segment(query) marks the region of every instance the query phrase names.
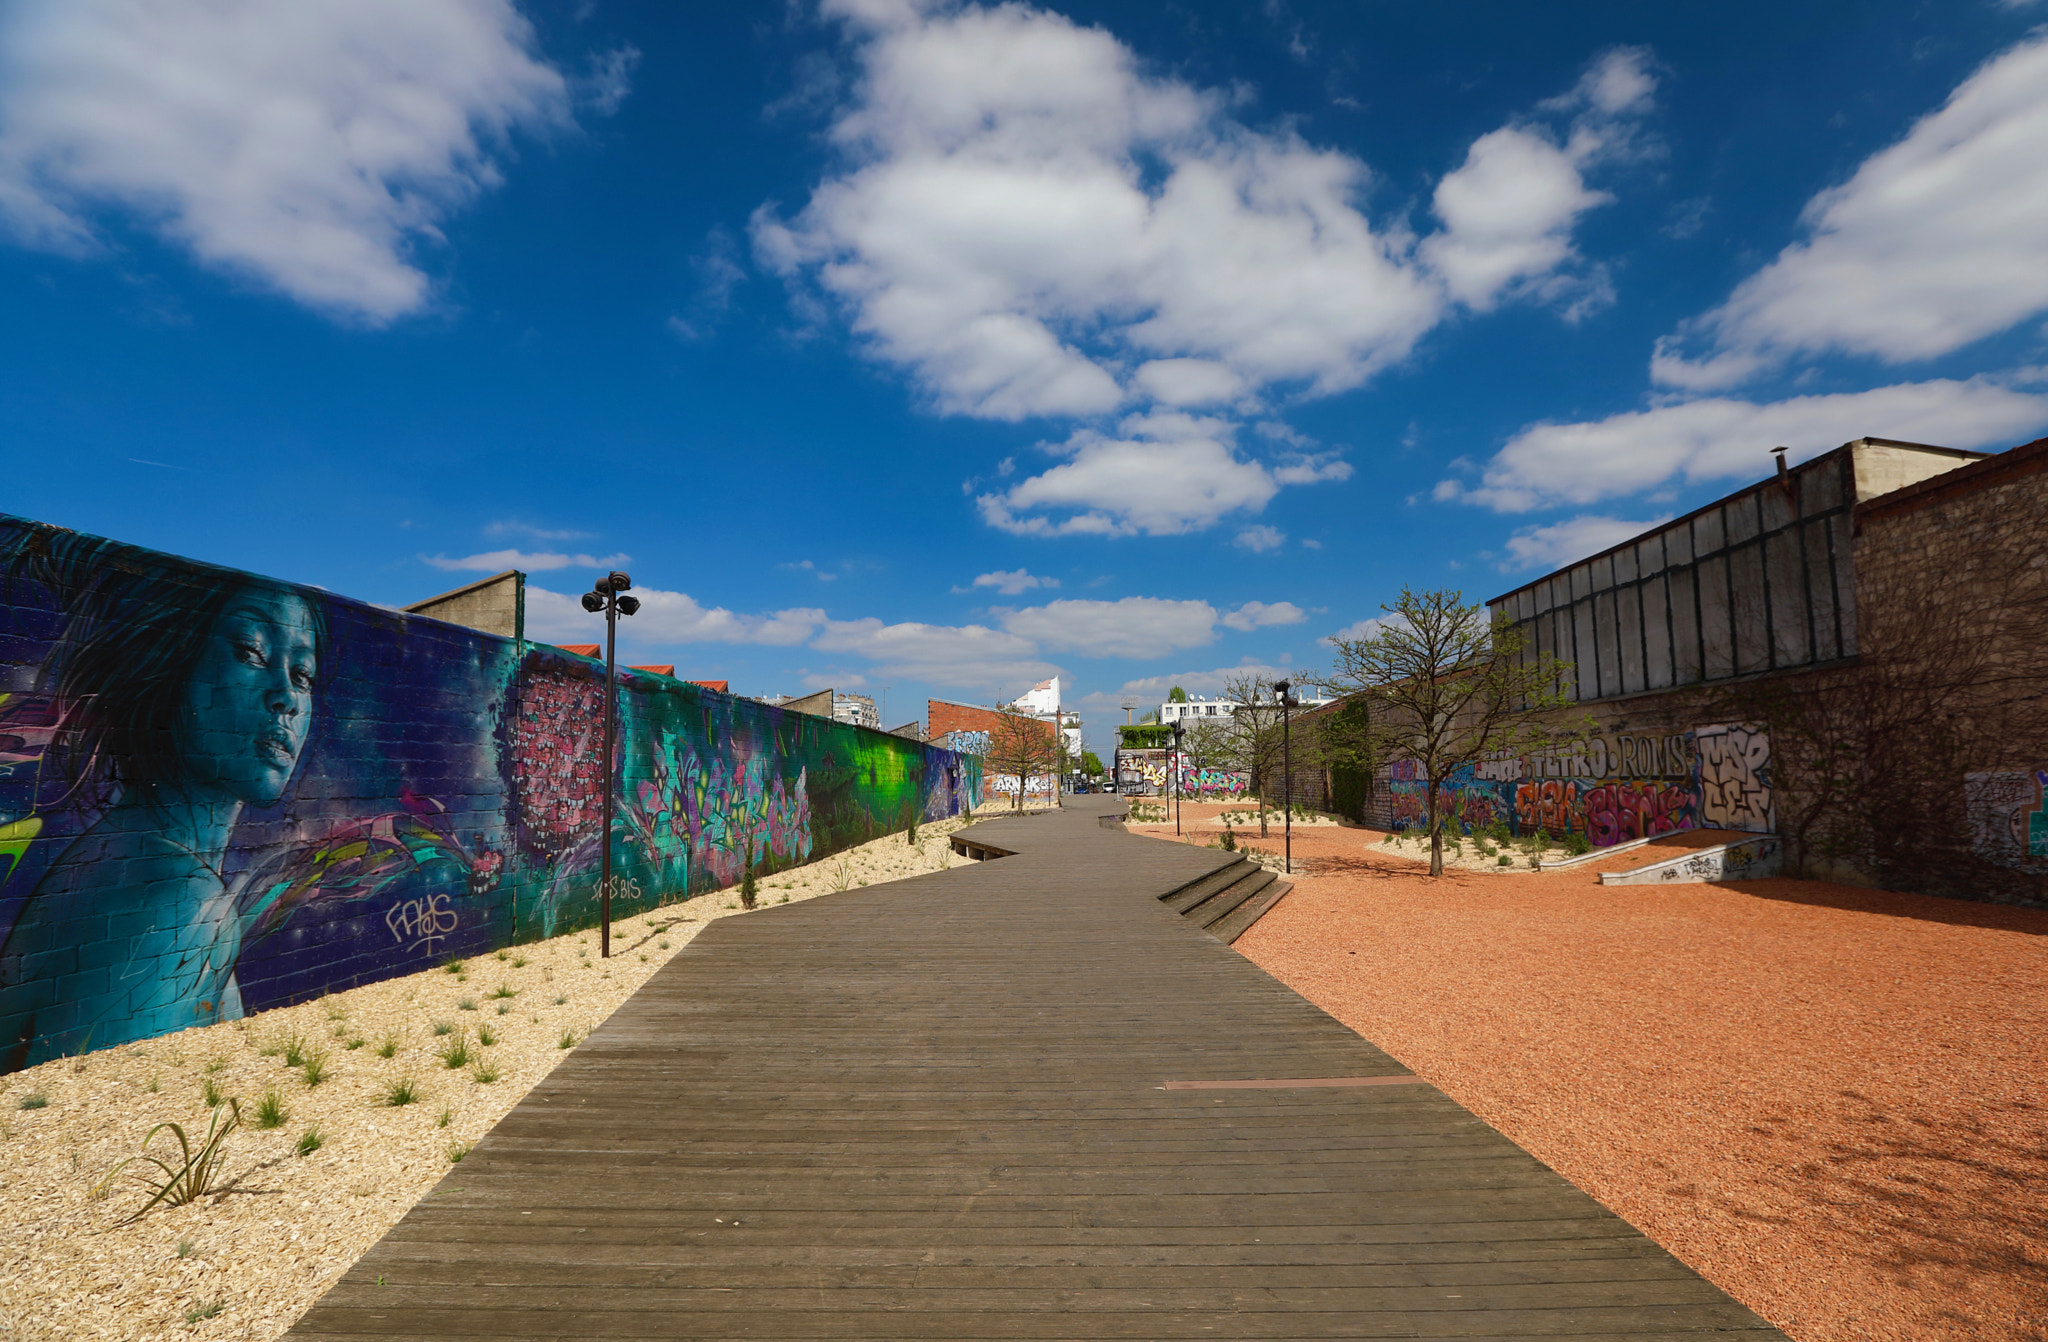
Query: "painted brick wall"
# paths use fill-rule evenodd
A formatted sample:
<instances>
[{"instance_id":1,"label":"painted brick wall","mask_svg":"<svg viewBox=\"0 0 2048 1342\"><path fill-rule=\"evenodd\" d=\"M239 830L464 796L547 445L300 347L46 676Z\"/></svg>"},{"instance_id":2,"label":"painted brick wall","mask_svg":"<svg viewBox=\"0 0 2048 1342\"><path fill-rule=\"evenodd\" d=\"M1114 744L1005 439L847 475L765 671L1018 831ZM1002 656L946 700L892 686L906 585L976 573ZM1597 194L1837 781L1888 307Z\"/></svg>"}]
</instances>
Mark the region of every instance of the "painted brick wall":
<instances>
[{"instance_id":1,"label":"painted brick wall","mask_svg":"<svg viewBox=\"0 0 2048 1342\"><path fill-rule=\"evenodd\" d=\"M604 845L611 849L618 916L736 883L749 860L764 873L801 863L924 819L955 814L979 793L979 761L910 740L773 708L653 674L622 674L613 831L600 832L602 666L558 650L0 515L0 1070L202 1024L593 924Z\"/></svg>"}]
</instances>

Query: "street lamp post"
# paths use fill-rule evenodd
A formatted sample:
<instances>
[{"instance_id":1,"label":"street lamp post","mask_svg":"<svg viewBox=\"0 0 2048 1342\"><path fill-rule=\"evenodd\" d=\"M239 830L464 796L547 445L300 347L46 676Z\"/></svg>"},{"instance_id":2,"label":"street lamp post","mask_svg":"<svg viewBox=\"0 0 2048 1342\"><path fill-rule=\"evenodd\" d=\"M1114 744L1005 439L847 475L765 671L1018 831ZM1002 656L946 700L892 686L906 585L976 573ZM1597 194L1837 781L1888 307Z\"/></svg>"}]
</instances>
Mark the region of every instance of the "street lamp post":
<instances>
[{"instance_id":1,"label":"street lamp post","mask_svg":"<svg viewBox=\"0 0 2048 1342\"><path fill-rule=\"evenodd\" d=\"M1291 751L1288 710L1298 703L1290 695L1291 685L1289 681L1282 680L1274 683L1274 689L1279 696L1283 715L1283 766L1284 844L1285 850L1284 865L1285 873L1291 875Z\"/></svg>"},{"instance_id":2,"label":"street lamp post","mask_svg":"<svg viewBox=\"0 0 2048 1342\"><path fill-rule=\"evenodd\" d=\"M617 617L634 615L641 606L637 598L624 594L632 586L628 573L614 571L597 581L592 591L585 593L580 602L587 612L606 615L605 721L601 780L602 806L601 869L600 891L601 958L609 957L610 908L612 887L611 856L616 703L615 684L615 641Z\"/></svg>"},{"instance_id":3,"label":"street lamp post","mask_svg":"<svg viewBox=\"0 0 2048 1342\"><path fill-rule=\"evenodd\" d=\"M1177 720L1172 728L1173 748L1171 765L1173 777L1174 812L1176 829L1176 837L1181 837L1180 787L1181 773L1180 767L1183 732L1183 723Z\"/></svg>"}]
</instances>

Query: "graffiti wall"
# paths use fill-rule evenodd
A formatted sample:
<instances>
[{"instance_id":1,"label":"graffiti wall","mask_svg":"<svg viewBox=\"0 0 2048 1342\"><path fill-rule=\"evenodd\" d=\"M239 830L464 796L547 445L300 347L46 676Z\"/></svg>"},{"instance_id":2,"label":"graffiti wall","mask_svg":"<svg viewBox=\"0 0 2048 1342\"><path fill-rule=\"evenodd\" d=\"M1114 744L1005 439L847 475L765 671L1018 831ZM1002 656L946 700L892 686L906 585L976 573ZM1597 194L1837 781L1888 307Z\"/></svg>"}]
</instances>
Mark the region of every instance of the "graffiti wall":
<instances>
[{"instance_id":1,"label":"graffiti wall","mask_svg":"<svg viewBox=\"0 0 2048 1342\"><path fill-rule=\"evenodd\" d=\"M1498 825L1517 835L1545 832L1556 837L1582 833L1596 848L1696 827L1768 832L1774 827L1769 767L1769 736L1761 727L1719 723L1680 734L1655 736L1597 735L1567 753L1493 760L1460 766L1438 784L1438 812L1449 819L1453 832L1471 833ZM1398 759L1387 768L1384 779L1393 827L1400 830L1426 823L1428 785L1415 761Z\"/></svg>"},{"instance_id":2,"label":"graffiti wall","mask_svg":"<svg viewBox=\"0 0 2048 1342\"><path fill-rule=\"evenodd\" d=\"M2036 770L1969 773L1965 775L1965 802L1970 828L1971 846L1976 855L1995 865L2036 875L2048 875L2048 809L2043 806L2044 790L2048 790L2048 770Z\"/></svg>"},{"instance_id":3,"label":"graffiti wall","mask_svg":"<svg viewBox=\"0 0 2048 1342\"><path fill-rule=\"evenodd\" d=\"M1177 760L1180 795L1185 799L1208 800L1236 800L1246 796L1250 786L1249 774L1241 771L1198 767L1189 761L1184 753ZM1162 749L1125 749L1119 755L1124 783L1142 785L1147 795L1169 795L1173 792L1176 761L1173 751Z\"/></svg>"},{"instance_id":4,"label":"graffiti wall","mask_svg":"<svg viewBox=\"0 0 2048 1342\"><path fill-rule=\"evenodd\" d=\"M601 858L610 846L616 916L736 883L746 867L772 872L971 805L981 782L976 758L642 673L621 674L616 774L602 779L603 666L582 657L0 515L0 1071L189 1027L593 924ZM615 823L603 832L601 786L615 794Z\"/></svg>"}]
</instances>

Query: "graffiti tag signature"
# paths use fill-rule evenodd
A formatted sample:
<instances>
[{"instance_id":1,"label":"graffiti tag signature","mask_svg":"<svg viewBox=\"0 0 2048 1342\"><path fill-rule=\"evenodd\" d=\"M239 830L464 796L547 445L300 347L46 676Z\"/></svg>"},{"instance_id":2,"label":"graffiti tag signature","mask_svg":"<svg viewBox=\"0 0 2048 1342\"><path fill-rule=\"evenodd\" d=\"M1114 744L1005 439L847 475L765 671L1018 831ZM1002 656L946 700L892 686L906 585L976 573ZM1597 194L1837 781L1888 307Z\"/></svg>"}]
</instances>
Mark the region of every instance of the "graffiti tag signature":
<instances>
[{"instance_id":1,"label":"graffiti tag signature","mask_svg":"<svg viewBox=\"0 0 2048 1342\"><path fill-rule=\"evenodd\" d=\"M431 954L436 944L454 931L459 921L457 913L448 905L449 895L443 892L420 899L411 899L397 902L386 912L385 921L395 940L402 943L412 940L405 948L407 953L422 949Z\"/></svg>"}]
</instances>

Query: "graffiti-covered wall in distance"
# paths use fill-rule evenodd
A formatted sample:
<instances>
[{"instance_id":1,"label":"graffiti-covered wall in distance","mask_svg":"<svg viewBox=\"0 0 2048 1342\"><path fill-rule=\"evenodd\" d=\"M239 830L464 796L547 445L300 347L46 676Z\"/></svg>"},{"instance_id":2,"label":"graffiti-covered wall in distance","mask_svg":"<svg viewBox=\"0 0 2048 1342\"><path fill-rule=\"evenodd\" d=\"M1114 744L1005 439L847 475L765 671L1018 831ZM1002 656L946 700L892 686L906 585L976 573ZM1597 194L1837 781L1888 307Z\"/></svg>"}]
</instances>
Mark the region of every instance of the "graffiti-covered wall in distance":
<instances>
[{"instance_id":1,"label":"graffiti-covered wall in distance","mask_svg":"<svg viewBox=\"0 0 2048 1342\"><path fill-rule=\"evenodd\" d=\"M565 652L0 515L0 1071L207 1023L594 923L604 846L612 851L615 916L737 883L745 867L776 871L969 806L980 789L980 762L969 756L639 672L622 674L617 694L620 733L614 778L599 777L605 690L602 665ZM603 833L600 787L614 789L615 824Z\"/></svg>"},{"instance_id":2,"label":"graffiti-covered wall in distance","mask_svg":"<svg viewBox=\"0 0 2048 1342\"><path fill-rule=\"evenodd\" d=\"M1775 824L1770 775L1770 741L1766 730L1749 724L1717 724L1669 735L1597 734L1568 752L1484 761L1458 766L1438 785L1438 813L1449 818L1448 832L1472 833L1500 824L1512 834L1583 835L1596 847L1701 827L1770 833ZM1392 828L1404 829L1425 823L1428 786L1415 760L1395 760L1383 773Z\"/></svg>"}]
</instances>

